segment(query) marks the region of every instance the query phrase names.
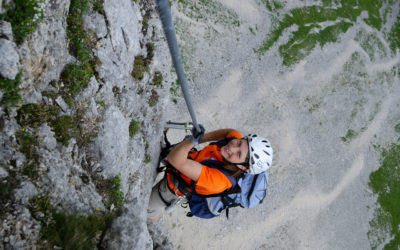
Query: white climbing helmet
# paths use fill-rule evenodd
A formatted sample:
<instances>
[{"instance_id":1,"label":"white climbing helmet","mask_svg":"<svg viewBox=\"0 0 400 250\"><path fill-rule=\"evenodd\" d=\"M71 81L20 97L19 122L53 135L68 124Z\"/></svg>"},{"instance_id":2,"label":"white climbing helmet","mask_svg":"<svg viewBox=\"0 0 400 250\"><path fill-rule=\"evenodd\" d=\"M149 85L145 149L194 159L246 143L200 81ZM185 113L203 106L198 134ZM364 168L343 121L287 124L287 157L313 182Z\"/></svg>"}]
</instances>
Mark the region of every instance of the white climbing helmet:
<instances>
[{"instance_id":1,"label":"white climbing helmet","mask_svg":"<svg viewBox=\"0 0 400 250\"><path fill-rule=\"evenodd\" d=\"M271 145L269 141L265 138L261 136L254 134L249 134L246 138L248 142L249 148L249 168L248 172L251 174L258 174L263 172L267 170L271 166L273 157L273 150Z\"/></svg>"}]
</instances>

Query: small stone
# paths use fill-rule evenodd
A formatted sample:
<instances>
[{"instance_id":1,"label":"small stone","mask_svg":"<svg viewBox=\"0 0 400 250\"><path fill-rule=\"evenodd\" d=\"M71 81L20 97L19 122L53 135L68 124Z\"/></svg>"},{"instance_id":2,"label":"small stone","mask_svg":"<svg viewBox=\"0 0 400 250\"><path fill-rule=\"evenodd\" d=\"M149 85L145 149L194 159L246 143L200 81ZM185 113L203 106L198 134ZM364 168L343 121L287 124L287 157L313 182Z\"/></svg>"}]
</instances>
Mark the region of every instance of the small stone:
<instances>
[{"instance_id":1,"label":"small stone","mask_svg":"<svg viewBox=\"0 0 400 250\"><path fill-rule=\"evenodd\" d=\"M48 169L47 166L46 166L42 163L40 163L39 167L39 171L46 172L47 172Z\"/></svg>"},{"instance_id":2,"label":"small stone","mask_svg":"<svg viewBox=\"0 0 400 250\"><path fill-rule=\"evenodd\" d=\"M26 241L24 240L20 241L19 241L15 243L14 248L16 249L20 249L24 246Z\"/></svg>"},{"instance_id":3,"label":"small stone","mask_svg":"<svg viewBox=\"0 0 400 250\"><path fill-rule=\"evenodd\" d=\"M0 178L4 178L8 177L9 174L8 173L4 168L0 166Z\"/></svg>"},{"instance_id":4,"label":"small stone","mask_svg":"<svg viewBox=\"0 0 400 250\"><path fill-rule=\"evenodd\" d=\"M13 39L12 27L10 23L2 20L0 22L0 33L3 37L7 38L7 39L12 41Z\"/></svg>"},{"instance_id":5,"label":"small stone","mask_svg":"<svg viewBox=\"0 0 400 250\"><path fill-rule=\"evenodd\" d=\"M61 108L64 112L69 113L70 110L68 105L60 95L55 101Z\"/></svg>"}]
</instances>

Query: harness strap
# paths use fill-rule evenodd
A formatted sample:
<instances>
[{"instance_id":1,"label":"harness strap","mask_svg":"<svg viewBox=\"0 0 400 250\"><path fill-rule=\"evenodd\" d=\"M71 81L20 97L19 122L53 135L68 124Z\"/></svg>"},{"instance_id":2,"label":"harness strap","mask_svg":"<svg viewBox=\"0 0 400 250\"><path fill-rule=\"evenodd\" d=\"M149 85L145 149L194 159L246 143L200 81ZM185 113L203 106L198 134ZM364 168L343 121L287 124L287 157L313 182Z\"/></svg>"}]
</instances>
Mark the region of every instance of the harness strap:
<instances>
[{"instance_id":1,"label":"harness strap","mask_svg":"<svg viewBox=\"0 0 400 250\"><path fill-rule=\"evenodd\" d=\"M253 180L252 185L250 189L249 193L247 197L248 201L250 198L250 197L252 194L254 190L257 179L259 176L260 175L256 175Z\"/></svg>"},{"instance_id":2,"label":"harness strap","mask_svg":"<svg viewBox=\"0 0 400 250\"><path fill-rule=\"evenodd\" d=\"M174 171L174 169L172 165L168 165L167 167L166 165L166 173L171 174L173 178L173 186L177 188L180 192L190 199L191 195L195 194L196 195L203 198L224 196L228 194L236 193L240 193L241 192L240 188L237 184L236 186L236 181L233 177L229 177L232 183L232 188L225 190L224 191L219 193L206 195L200 194L199 194L194 190L196 190L196 186L195 181L191 180L191 183L189 184L183 179L177 171ZM175 194L174 190L168 185L168 189ZM192 189L189 192L188 188Z\"/></svg>"},{"instance_id":3,"label":"harness strap","mask_svg":"<svg viewBox=\"0 0 400 250\"><path fill-rule=\"evenodd\" d=\"M170 174L172 175L173 185L176 188L185 196L188 198L190 198L192 194L191 192L184 187L187 187L187 183L182 179L182 177L173 170L171 165L168 165L166 169L166 174ZM168 185L167 185L169 190L173 193L176 194L174 190Z\"/></svg>"}]
</instances>

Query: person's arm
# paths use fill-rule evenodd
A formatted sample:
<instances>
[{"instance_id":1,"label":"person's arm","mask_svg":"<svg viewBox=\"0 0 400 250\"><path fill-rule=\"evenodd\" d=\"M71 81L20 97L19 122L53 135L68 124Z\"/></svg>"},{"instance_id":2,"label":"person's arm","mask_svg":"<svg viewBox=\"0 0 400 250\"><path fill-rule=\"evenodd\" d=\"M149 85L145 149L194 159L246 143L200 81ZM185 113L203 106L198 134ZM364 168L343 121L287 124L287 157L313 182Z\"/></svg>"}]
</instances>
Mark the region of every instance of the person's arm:
<instances>
[{"instance_id":1,"label":"person's arm","mask_svg":"<svg viewBox=\"0 0 400 250\"><path fill-rule=\"evenodd\" d=\"M199 179L203 166L199 163L193 160L187 158L189 152L193 146L189 138L175 146L168 155L168 162L183 174L196 182ZM220 140L225 139L227 135L236 130L230 129L221 129L219 130L213 131L205 134L203 138L202 142L216 141Z\"/></svg>"},{"instance_id":2,"label":"person's arm","mask_svg":"<svg viewBox=\"0 0 400 250\"><path fill-rule=\"evenodd\" d=\"M203 138L202 143L204 142L217 141L225 139L228 134L236 130L227 128L229 129L221 129L210 132L205 134Z\"/></svg>"}]
</instances>

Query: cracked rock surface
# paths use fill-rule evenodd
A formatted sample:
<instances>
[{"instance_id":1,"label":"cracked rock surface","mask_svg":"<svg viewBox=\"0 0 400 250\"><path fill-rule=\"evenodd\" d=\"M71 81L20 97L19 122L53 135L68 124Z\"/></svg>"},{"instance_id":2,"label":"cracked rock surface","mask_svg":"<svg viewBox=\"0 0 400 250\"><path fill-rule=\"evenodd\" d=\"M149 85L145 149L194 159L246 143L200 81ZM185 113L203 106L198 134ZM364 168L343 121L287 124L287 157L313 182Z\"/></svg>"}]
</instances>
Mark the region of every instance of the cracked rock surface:
<instances>
[{"instance_id":1,"label":"cracked rock surface","mask_svg":"<svg viewBox=\"0 0 400 250\"><path fill-rule=\"evenodd\" d=\"M40 240L43 214L32 211L32 200L36 197L48 197L50 203L58 212L85 215L111 211L115 206L108 203L105 187L108 180L119 176L124 203L109 227L96 241L96 245L111 249L153 249L153 240L148 230L146 209L155 174L165 117L165 104L169 102L169 84L177 79L171 72L170 56L154 4L143 1L120 0L117 4L110 0L100 1L103 10L97 11L92 7L83 17L83 26L86 32L94 35L95 41L90 49L95 62L92 66L94 74L78 94L70 98L65 93L65 80L61 76L67 65L80 63L69 48L70 41L67 35L67 19L70 9L70 0L44 0L43 5L43 18L36 29L19 46L15 43L10 22L0 20L0 75L3 79L14 80L17 74L21 72L20 95L22 100L10 109L0 105L0 180L6 191L1 199L1 210L0 249L35 249L47 245ZM141 55L150 58L142 80L136 80L131 75L136 57ZM22 123L20 119L28 119L29 114L21 115L22 110L30 105L47 108L34 118L40 120L34 124ZM72 123L63 131L76 133L62 143L56 121L61 118L71 117ZM155 72L161 72L163 76L162 84L157 86L152 83ZM130 134L130 124L134 121L141 125L136 134ZM149 106L149 101L155 94L158 99ZM57 110L58 114L50 116L49 110ZM27 166L33 166L32 172L27 172ZM1 90L0 101L5 95ZM2 6L13 2L7 0ZM146 33L142 30L145 21ZM162 235L162 229L157 230Z\"/></svg>"}]
</instances>

